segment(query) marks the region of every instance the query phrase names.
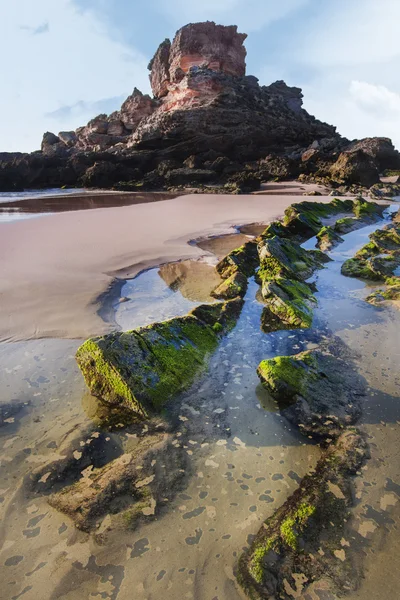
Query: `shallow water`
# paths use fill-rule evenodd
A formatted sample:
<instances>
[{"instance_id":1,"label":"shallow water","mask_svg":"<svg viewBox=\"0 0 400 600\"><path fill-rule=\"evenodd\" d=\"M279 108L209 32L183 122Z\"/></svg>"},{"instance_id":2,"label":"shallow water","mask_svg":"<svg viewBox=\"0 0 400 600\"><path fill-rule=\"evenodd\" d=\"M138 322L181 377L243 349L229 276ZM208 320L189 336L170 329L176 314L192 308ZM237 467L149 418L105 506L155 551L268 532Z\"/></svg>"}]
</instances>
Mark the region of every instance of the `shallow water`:
<instances>
[{"instance_id":1,"label":"shallow water","mask_svg":"<svg viewBox=\"0 0 400 600\"><path fill-rule=\"evenodd\" d=\"M122 193L97 190L73 189L49 189L45 190L35 190L23 192L0 193L0 223L45 216L55 213L102 208L109 208L171 199L179 195L166 192L142 192Z\"/></svg>"},{"instance_id":2,"label":"shallow water","mask_svg":"<svg viewBox=\"0 0 400 600\"><path fill-rule=\"evenodd\" d=\"M325 335L336 333L360 354L359 366L370 387L362 424L369 438L372 456L357 480L357 504L348 539L355 544L360 558L366 555L367 580L354 595L354 599L386 598L398 566L395 528L400 525L397 512L400 477L398 345L399 312L391 309L379 310L362 301L368 292L363 282L340 275L340 264L366 242L375 225L344 236L345 242L330 254L335 259L316 275L318 304L312 329L263 334L260 329L262 306L255 299L258 286L251 280L238 326L224 339L212 358L207 373L183 396L179 414L181 424L175 434L177 443L184 439L188 463L184 487L169 497L169 506L156 520L133 531L109 531L103 545L76 529L68 518L49 507L45 496L30 496L24 489L24 479L31 470L53 459L61 442L81 431L89 440L99 429L91 421L95 411L89 401L73 355L80 341L46 340L0 345L0 359L4 372L0 402L21 401L25 406L0 429L2 452L0 479L3 521L0 529L3 547L0 559L3 598L60 598L77 599L99 595L103 598L233 600L241 597L233 573L238 556L265 519L282 504L304 474L314 467L320 453L318 446L309 444L281 417L274 404L260 385L255 370L260 360L280 354L293 354L309 347ZM117 305L116 318L121 328L130 328L177 314L183 314L197 302L184 261L146 272L123 286L121 294L131 297L131 301ZM125 450L131 442L129 428L122 427L109 435L109 444ZM391 567L384 590L379 587L376 563L385 564L389 559ZM369 589L377 590L378 595L370 596ZM385 548L396 549L389 557Z\"/></svg>"}]
</instances>

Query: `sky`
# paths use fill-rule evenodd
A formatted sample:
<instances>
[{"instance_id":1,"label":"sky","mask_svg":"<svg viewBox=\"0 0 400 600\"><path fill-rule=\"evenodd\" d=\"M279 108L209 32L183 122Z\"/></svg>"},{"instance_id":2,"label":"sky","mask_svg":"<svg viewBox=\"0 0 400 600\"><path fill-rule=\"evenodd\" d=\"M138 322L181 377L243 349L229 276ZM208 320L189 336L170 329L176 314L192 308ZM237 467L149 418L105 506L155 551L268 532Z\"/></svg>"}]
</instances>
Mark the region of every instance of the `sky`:
<instances>
[{"instance_id":1,"label":"sky","mask_svg":"<svg viewBox=\"0 0 400 600\"><path fill-rule=\"evenodd\" d=\"M395 0L203 0L196 2L189 0L34 0L0 0L1 36L0 151L32 151L39 148L43 133L76 129L98 114L115 111L135 87L150 93L147 64L161 41L168 37L172 39L177 29L189 22L212 20L225 25L236 24L240 32L247 32L247 73L257 76L264 86L280 78L303 89L305 108L319 119L335 125L340 133L350 139L379 135L390 137L400 150L400 37L398 33L400 18L400 1Z\"/></svg>"}]
</instances>

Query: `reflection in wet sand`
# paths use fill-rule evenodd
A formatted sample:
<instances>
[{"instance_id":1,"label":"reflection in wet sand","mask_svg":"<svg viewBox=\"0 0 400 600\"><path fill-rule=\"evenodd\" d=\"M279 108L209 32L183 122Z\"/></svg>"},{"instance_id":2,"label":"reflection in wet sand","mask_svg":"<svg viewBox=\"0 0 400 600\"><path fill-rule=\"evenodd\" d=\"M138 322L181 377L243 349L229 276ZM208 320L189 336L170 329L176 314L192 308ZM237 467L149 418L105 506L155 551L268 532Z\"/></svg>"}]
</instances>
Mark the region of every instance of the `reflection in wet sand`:
<instances>
[{"instance_id":1,"label":"reflection in wet sand","mask_svg":"<svg viewBox=\"0 0 400 600\"><path fill-rule=\"evenodd\" d=\"M23 197L19 199L17 194L13 199L5 200L0 202L0 221L7 221L25 218L34 215L45 215L62 212L118 207L144 203L155 202L175 198L180 194L176 193L160 192L143 192L121 193L114 192L90 193L90 190L73 195L70 193L66 195L60 194L52 196L38 194L31 198Z\"/></svg>"}]
</instances>

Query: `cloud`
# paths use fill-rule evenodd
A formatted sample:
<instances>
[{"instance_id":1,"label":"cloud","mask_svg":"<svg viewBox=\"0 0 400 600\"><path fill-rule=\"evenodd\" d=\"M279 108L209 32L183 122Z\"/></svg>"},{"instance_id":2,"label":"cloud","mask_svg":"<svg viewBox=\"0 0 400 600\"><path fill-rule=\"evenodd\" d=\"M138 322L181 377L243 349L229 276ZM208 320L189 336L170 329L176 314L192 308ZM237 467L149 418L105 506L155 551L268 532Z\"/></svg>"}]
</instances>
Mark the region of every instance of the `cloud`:
<instances>
[{"instance_id":1,"label":"cloud","mask_svg":"<svg viewBox=\"0 0 400 600\"><path fill-rule=\"evenodd\" d=\"M45 113L44 117L58 120L67 120L72 117L81 116L88 114L94 115L103 114L109 114L114 111L119 109L121 105L127 97L127 94L124 95L111 97L92 102L89 102L81 100L71 105L64 105L55 110Z\"/></svg>"},{"instance_id":2,"label":"cloud","mask_svg":"<svg viewBox=\"0 0 400 600\"><path fill-rule=\"evenodd\" d=\"M400 94L391 91L383 85L376 85L361 81L352 81L350 85L350 94L354 101L361 109L371 113L379 115L383 118L392 118L397 116L400 120Z\"/></svg>"},{"instance_id":3,"label":"cloud","mask_svg":"<svg viewBox=\"0 0 400 600\"><path fill-rule=\"evenodd\" d=\"M38 35L49 32L50 28L49 27L49 23L50 22L46 21L40 25L36 27L24 26L20 26L20 29L29 31L34 35Z\"/></svg>"},{"instance_id":4,"label":"cloud","mask_svg":"<svg viewBox=\"0 0 400 600\"><path fill-rule=\"evenodd\" d=\"M114 108L111 100L127 96L135 86L145 92L149 90L148 73L146 69L148 57L132 46L110 38L103 24L91 13L80 13L70 0L17 0L7 3L0 2L0 18L3 28L0 38L0 54L8 57L2 68L2 92L0 96L0 114L7 115L7 119L3 119L0 151L34 150L40 147L43 132L49 129L55 131L76 129L103 110L98 108L104 103L104 108ZM26 35L26 31L20 29L22 13L26 26L37 30L37 23L51 23L46 35Z\"/></svg>"}]
</instances>

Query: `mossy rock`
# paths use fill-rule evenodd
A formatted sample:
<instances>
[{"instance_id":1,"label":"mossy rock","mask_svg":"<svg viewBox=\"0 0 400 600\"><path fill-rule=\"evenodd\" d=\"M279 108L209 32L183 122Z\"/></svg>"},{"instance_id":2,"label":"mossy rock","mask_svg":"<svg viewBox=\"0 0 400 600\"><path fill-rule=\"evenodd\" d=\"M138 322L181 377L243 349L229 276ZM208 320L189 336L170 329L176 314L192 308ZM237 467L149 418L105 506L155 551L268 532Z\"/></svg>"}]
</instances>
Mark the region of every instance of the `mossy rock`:
<instances>
[{"instance_id":1,"label":"mossy rock","mask_svg":"<svg viewBox=\"0 0 400 600\"><path fill-rule=\"evenodd\" d=\"M280 276L273 281L264 280L261 290L262 298L268 309L281 323L286 324L286 328L309 328L312 323L312 305L317 302L309 285L305 283L289 279Z\"/></svg>"},{"instance_id":2,"label":"mossy rock","mask_svg":"<svg viewBox=\"0 0 400 600\"><path fill-rule=\"evenodd\" d=\"M253 276L258 266L259 266L258 257L257 245L255 241L249 241L240 247L232 251L227 255L216 265L216 269L223 279L227 279L236 272L240 272L247 277Z\"/></svg>"},{"instance_id":3,"label":"mossy rock","mask_svg":"<svg viewBox=\"0 0 400 600\"><path fill-rule=\"evenodd\" d=\"M344 427L354 423L360 414L360 396L365 390L365 383L351 364L348 350L342 342L335 340L314 350L303 352L294 356L282 356L262 361L259 365L257 373L263 385L271 396L276 400L283 415L299 427L302 433L321 439L336 437Z\"/></svg>"},{"instance_id":4,"label":"mossy rock","mask_svg":"<svg viewBox=\"0 0 400 600\"><path fill-rule=\"evenodd\" d=\"M345 234L350 232L357 228L360 225L355 217L343 217L345 218L338 219L334 225L334 229L337 233L341 234Z\"/></svg>"},{"instance_id":5,"label":"mossy rock","mask_svg":"<svg viewBox=\"0 0 400 600\"><path fill-rule=\"evenodd\" d=\"M317 234L317 247L322 251L328 251L335 247L339 244L344 241L342 237L335 231L333 227L329 226L323 226Z\"/></svg>"},{"instance_id":6,"label":"mossy rock","mask_svg":"<svg viewBox=\"0 0 400 600\"><path fill-rule=\"evenodd\" d=\"M211 292L211 296L218 299L232 299L238 296L244 297L247 289L247 278L244 274L239 271L237 271L229 277L225 279Z\"/></svg>"},{"instance_id":7,"label":"mossy rock","mask_svg":"<svg viewBox=\"0 0 400 600\"><path fill-rule=\"evenodd\" d=\"M286 227L279 221L274 221L269 224L259 237L262 239L269 239L276 236L285 237L288 235L288 231Z\"/></svg>"},{"instance_id":8,"label":"mossy rock","mask_svg":"<svg viewBox=\"0 0 400 600\"><path fill-rule=\"evenodd\" d=\"M349 508L353 503L353 493L349 478L356 473L368 456L367 445L357 431L347 431L338 438L336 443L328 448L319 461L314 472L305 476L302 480L299 487L277 511L264 522L248 549L241 556L238 564L237 577L239 583L249 598L253 600L264 600L268 598L292 598L288 593L288 584L293 589L297 588L293 573L302 573L303 595L307 595L308 586L325 578L328 572L332 596L341 595L348 591L350 582L355 589L360 576L351 560L341 560L335 555L334 550L344 551L341 541L345 535L345 529ZM351 551L346 548L345 557Z\"/></svg>"},{"instance_id":9,"label":"mossy rock","mask_svg":"<svg viewBox=\"0 0 400 600\"><path fill-rule=\"evenodd\" d=\"M158 411L174 396L188 387L193 381L195 377L204 367L206 359L217 347L219 335L232 318L219 321L220 317L226 317L226 303L221 303L215 307L202 312L207 315L208 323L191 314L127 332L118 332L88 340L77 350L76 359L79 367L92 394L110 405L124 406L140 416L145 417L150 413Z\"/></svg>"},{"instance_id":10,"label":"mossy rock","mask_svg":"<svg viewBox=\"0 0 400 600\"><path fill-rule=\"evenodd\" d=\"M369 236L371 241L380 253L392 253L400 251L400 227L395 224L391 224L383 229L379 229L374 232Z\"/></svg>"},{"instance_id":11,"label":"mossy rock","mask_svg":"<svg viewBox=\"0 0 400 600\"><path fill-rule=\"evenodd\" d=\"M385 207L376 203L367 201L363 198L355 198L353 205L353 211L357 219L358 218L375 218L381 216L383 212Z\"/></svg>"},{"instance_id":12,"label":"mossy rock","mask_svg":"<svg viewBox=\"0 0 400 600\"><path fill-rule=\"evenodd\" d=\"M276 236L273 238L265 240L258 245L258 249L260 262L260 268L257 274L258 281L273 280L279 277L286 277L299 280L304 281L310 277L316 269L321 268L323 264L332 260L319 250L305 250L296 243Z\"/></svg>"},{"instance_id":13,"label":"mossy rock","mask_svg":"<svg viewBox=\"0 0 400 600\"><path fill-rule=\"evenodd\" d=\"M304 240L317 234L322 227L322 223L321 219L340 212L349 212L353 210L353 202L350 200L342 200L338 198L334 198L330 203L323 203L308 201L293 204L285 211L284 218L284 225L292 235L298 236L300 240Z\"/></svg>"},{"instance_id":14,"label":"mossy rock","mask_svg":"<svg viewBox=\"0 0 400 600\"><path fill-rule=\"evenodd\" d=\"M384 278L380 275L372 270L369 263L368 259L364 259L355 257L345 261L342 265L341 269L341 273L347 277L351 277L358 278L375 281L382 281Z\"/></svg>"},{"instance_id":15,"label":"mossy rock","mask_svg":"<svg viewBox=\"0 0 400 600\"><path fill-rule=\"evenodd\" d=\"M396 301L400 300L400 284L396 285L390 286L385 290L381 289L377 290L371 294L366 298L366 301L373 305L378 306L383 302L388 301Z\"/></svg>"}]
</instances>

